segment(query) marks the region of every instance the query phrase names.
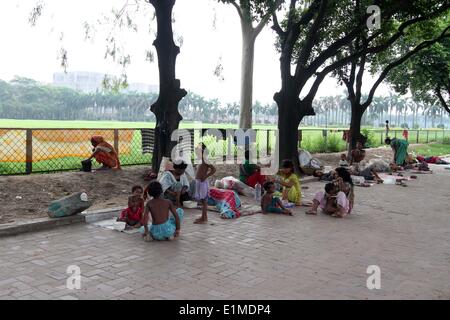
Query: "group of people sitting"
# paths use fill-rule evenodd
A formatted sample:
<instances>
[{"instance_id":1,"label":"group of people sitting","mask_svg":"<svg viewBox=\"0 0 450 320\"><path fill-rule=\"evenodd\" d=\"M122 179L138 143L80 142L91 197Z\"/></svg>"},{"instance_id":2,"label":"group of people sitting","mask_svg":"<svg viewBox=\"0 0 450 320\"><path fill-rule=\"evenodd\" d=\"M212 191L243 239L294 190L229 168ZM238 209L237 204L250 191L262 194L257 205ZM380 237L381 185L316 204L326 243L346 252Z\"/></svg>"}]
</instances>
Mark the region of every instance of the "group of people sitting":
<instances>
[{"instance_id":1,"label":"group of people sitting","mask_svg":"<svg viewBox=\"0 0 450 320\"><path fill-rule=\"evenodd\" d=\"M250 162L249 151L245 151L245 160L239 169L239 180L229 177L215 183L215 187L210 187L209 180L216 172L216 168L208 161L206 145L202 144L195 150L201 161L196 167L195 178L190 181L186 174L187 164L183 162L169 162L160 176L149 184L145 189L140 186L133 187L128 202L128 208L124 210L118 220L125 222L129 227L139 228L146 240L167 240L179 235L184 213L182 207L185 202L194 200L201 206L202 214L193 222L197 224L207 223L208 219L207 213L209 204L219 207L223 218L234 218L239 216L240 200L238 194L249 196L255 193L255 187L262 186L261 209L263 213L274 213L292 215L291 207L303 205L300 179L295 173L293 161L287 159L283 161L278 174L274 176L265 176L261 174L261 167ZM327 183L324 189L316 193L307 214L316 215L319 208L329 215L341 218L351 213L354 203L354 184L351 175L359 175L368 180L382 181L373 167L360 168L360 164L366 156L362 141L358 141L355 149L351 151L351 157L349 162L345 154L341 156L339 167L328 173L317 171L313 174ZM94 149L90 159L94 158L106 168L120 170L120 162L114 148L101 137L95 136L91 141ZM406 165L408 142L404 140L387 138L385 142L391 146L394 152L394 161L391 165L395 167Z\"/></svg>"}]
</instances>

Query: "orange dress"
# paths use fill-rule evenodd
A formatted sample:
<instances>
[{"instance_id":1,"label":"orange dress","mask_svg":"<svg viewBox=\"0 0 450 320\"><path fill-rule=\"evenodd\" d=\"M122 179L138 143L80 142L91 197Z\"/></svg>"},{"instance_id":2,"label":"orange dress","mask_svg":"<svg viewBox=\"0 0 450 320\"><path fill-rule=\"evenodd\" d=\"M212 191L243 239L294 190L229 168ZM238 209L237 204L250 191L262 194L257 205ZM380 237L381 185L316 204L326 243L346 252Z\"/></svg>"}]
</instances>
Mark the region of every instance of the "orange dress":
<instances>
[{"instance_id":1,"label":"orange dress","mask_svg":"<svg viewBox=\"0 0 450 320\"><path fill-rule=\"evenodd\" d=\"M96 151L94 157L98 163L110 168L119 170L121 169L120 162L118 155L116 151L113 146L106 142L103 137L99 136L93 136L91 140L96 143L95 151Z\"/></svg>"}]
</instances>

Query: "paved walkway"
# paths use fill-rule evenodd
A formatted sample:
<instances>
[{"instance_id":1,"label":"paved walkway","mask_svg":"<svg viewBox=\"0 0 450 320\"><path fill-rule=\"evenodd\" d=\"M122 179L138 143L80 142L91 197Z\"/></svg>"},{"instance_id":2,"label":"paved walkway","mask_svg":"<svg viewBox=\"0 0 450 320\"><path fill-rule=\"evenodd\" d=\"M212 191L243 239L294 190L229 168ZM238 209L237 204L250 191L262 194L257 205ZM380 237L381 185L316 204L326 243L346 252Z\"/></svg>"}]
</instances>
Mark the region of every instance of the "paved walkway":
<instances>
[{"instance_id":1,"label":"paved walkway","mask_svg":"<svg viewBox=\"0 0 450 320\"><path fill-rule=\"evenodd\" d=\"M221 220L211 213L211 221L215 225L199 226L192 223L197 211L188 212L180 239L174 242L146 243L137 235L129 235L88 225L80 225L13 237L0 240L0 299L227 299L407 299L450 299L450 171L441 169L436 174L419 176L419 180L410 182L407 188L396 186L377 186L370 188L356 188L357 204L351 218L335 219L324 215L306 216L303 208L293 217L260 214L231 221ZM366 285L367 267L375 264L381 268L381 290L369 290ZM81 267L81 290L66 289L67 268L70 264ZM310 197L313 190L324 186L318 183L309 185L306 195Z\"/></svg>"}]
</instances>

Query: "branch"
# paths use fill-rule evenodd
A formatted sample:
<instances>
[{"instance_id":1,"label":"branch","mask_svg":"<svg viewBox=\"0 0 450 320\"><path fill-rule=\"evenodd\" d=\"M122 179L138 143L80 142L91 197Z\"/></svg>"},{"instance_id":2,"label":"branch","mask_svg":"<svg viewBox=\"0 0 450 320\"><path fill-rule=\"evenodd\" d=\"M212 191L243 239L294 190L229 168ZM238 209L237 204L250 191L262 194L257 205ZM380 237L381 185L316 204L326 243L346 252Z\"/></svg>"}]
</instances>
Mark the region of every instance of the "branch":
<instances>
[{"instance_id":1,"label":"branch","mask_svg":"<svg viewBox=\"0 0 450 320\"><path fill-rule=\"evenodd\" d=\"M438 86L435 91L436 91L436 95L438 96L439 100L441 103L444 109L450 114L450 108L442 95L441 91L439 86Z\"/></svg>"},{"instance_id":2,"label":"branch","mask_svg":"<svg viewBox=\"0 0 450 320\"><path fill-rule=\"evenodd\" d=\"M278 21L278 19L275 11L274 13L273 11L272 16L273 24L272 28L278 35L281 39L283 39L285 35L285 33L282 29Z\"/></svg>"},{"instance_id":3,"label":"branch","mask_svg":"<svg viewBox=\"0 0 450 320\"><path fill-rule=\"evenodd\" d=\"M353 98L356 97L354 88L353 86L355 82L356 66L356 62L354 61L352 61L350 75L348 80L343 77L342 76L342 80L346 86L349 94L349 97Z\"/></svg>"},{"instance_id":4,"label":"branch","mask_svg":"<svg viewBox=\"0 0 450 320\"><path fill-rule=\"evenodd\" d=\"M275 13L283 2L285 1L283 0L277 0L275 4L274 3L274 7L269 10L268 11L262 18L258 25L254 28L255 36L259 35L259 34L270 19L273 13Z\"/></svg>"},{"instance_id":5,"label":"branch","mask_svg":"<svg viewBox=\"0 0 450 320\"><path fill-rule=\"evenodd\" d=\"M387 76L391 70L398 66L402 64L412 56L438 42L445 38L450 37L450 34L446 34L449 29L450 31L450 26L448 26L441 34L440 36L432 40L428 40L424 41L417 46L411 51L406 54L401 58L393 62L386 67L381 74L371 89L367 100L363 106L366 107L372 103L374 95L377 89L381 83Z\"/></svg>"},{"instance_id":6,"label":"branch","mask_svg":"<svg viewBox=\"0 0 450 320\"><path fill-rule=\"evenodd\" d=\"M364 75L366 59L366 55L362 55L361 58L358 68L359 67L358 73L356 77L356 98L358 102L359 104L361 99L362 93L361 91L362 87L363 75ZM367 43L364 38L361 40L363 43L363 48L367 48Z\"/></svg>"},{"instance_id":7,"label":"branch","mask_svg":"<svg viewBox=\"0 0 450 320\"><path fill-rule=\"evenodd\" d=\"M305 40L305 43L299 55L299 56L295 73L295 77L298 77L301 71L305 66L308 59L311 53L311 51L314 45L314 40L317 35L317 33L325 15L326 9L328 4L328 0L322 0L320 6L317 16L314 20L314 22L310 29L307 33L307 36Z\"/></svg>"},{"instance_id":8,"label":"branch","mask_svg":"<svg viewBox=\"0 0 450 320\"><path fill-rule=\"evenodd\" d=\"M234 1L234 0L230 2L236 9L241 20L243 20L243 16L242 11L239 5Z\"/></svg>"},{"instance_id":9,"label":"branch","mask_svg":"<svg viewBox=\"0 0 450 320\"><path fill-rule=\"evenodd\" d=\"M292 24L293 24L293 20L295 15L294 13L295 11L295 7L297 0L291 0L289 8L288 17L287 31L291 30Z\"/></svg>"},{"instance_id":10,"label":"branch","mask_svg":"<svg viewBox=\"0 0 450 320\"><path fill-rule=\"evenodd\" d=\"M365 15L359 25L358 25L348 34L331 45L316 58L310 65L308 69L311 75L323 64L330 58L334 56L339 49L354 39L361 31L361 27L365 25L368 15ZM404 35L404 30L408 27L419 22L425 21L437 16L449 9L450 5L446 4L438 10L427 16L423 16L411 19L401 24L396 33L383 44L378 46L367 49L366 52L364 50L357 54L355 58L361 55L371 53L377 53L387 49L397 40ZM369 43L375 39L379 35L384 33L378 32L367 39L367 43Z\"/></svg>"}]
</instances>

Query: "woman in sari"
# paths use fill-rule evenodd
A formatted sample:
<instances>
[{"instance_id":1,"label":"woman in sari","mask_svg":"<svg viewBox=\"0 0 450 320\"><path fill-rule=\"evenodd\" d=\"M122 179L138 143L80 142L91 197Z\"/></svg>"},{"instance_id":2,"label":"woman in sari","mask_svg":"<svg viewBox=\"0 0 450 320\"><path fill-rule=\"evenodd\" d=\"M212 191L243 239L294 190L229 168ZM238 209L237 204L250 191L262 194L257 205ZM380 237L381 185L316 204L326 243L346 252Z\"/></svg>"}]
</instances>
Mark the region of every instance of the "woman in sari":
<instances>
[{"instance_id":1,"label":"woman in sari","mask_svg":"<svg viewBox=\"0 0 450 320\"><path fill-rule=\"evenodd\" d=\"M392 138L394 139L386 138L385 141L386 144L391 146L391 147L394 152L394 163L399 166L403 166L405 165L408 154L408 147L409 145L408 141L402 139Z\"/></svg>"},{"instance_id":2,"label":"woman in sari","mask_svg":"<svg viewBox=\"0 0 450 320\"><path fill-rule=\"evenodd\" d=\"M91 139L91 143L94 148L91 156L86 160L92 160L90 159L95 158L97 162L103 165L102 169L112 169L119 170L121 169L120 162L118 155L116 151L113 146L106 142L102 136L93 136Z\"/></svg>"},{"instance_id":3,"label":"woman in sari","mask_svg":"<svg viewBox=\"0 0 450 320\"><path fill-rule=\"evenodd\" d=\"M172 201L177 207L181 207L183 202L191 200L191 197L189 196L190 184L187 177L185 173L187 166L184 162L179 164L173 164L171 170L167 170L164 172L159 180L162 186L164 198ZM170 169L170 164L169 166L167 169Z\"/></svg>"},{"instance_id":4,"label":"woman in sari","mask_svg":"<svg viewBox=\"0 0 450 320\"><path fill-rule=\"evenodd\" d=\"M249 156L249 152L247 149L245 152L245 160L244 164L240 165L240 181L253 188L254 188L257 183L261 185L263 185L266 179L266 177L262 175L261 174L260 168L258 165L254 164L250 164Z\"/></svg>"},{"instance_id":5,"label":"woman in sari","mask_svg":"<svg viewBox=\"0 0 450 320\"><path fill-rule=\"evenodd\" d=\"M321 191L317 192L315 195L312 208L305 213L315 215L319 207L326 211L331 212L328 207L328 202L329 198L334 196L335 198L338 210L333 211L333 216L336 217L341 218L351 213L354 206L354 185L349 171L346 168L340 167L335 169L334 174L334 188L331 184L325 188L325 192Z\"/></svg>"}]
</instances>

